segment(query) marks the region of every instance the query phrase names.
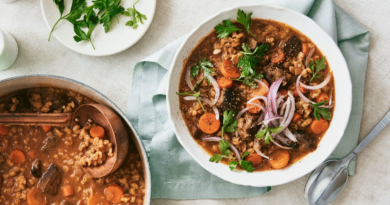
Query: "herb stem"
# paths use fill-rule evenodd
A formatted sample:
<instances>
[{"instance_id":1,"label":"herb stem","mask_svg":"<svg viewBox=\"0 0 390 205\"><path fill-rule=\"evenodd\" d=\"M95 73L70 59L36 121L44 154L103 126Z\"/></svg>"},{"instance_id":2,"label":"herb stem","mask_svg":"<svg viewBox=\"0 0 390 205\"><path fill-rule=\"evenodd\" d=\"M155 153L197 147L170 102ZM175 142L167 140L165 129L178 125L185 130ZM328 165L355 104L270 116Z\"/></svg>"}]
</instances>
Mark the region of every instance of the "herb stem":
<instances>
[{"instance_id":1,"label":"herb stem","mask_svg":"<svg viewBox=\"0 0 390 205\"><path fill-rule=\"evenodd\" d=\"M65 17L60 17L62 18L59 18L57 22L56 22L52 28L50 33L49 36L48 41L50 41L51 37L52 34L56 26L59 22L59 21L63 19Z\"/></svg>"},{"instance_id":2,"label":"herb stem","mask_svg":"<svg viewBox=\"0 0 390 205\"><path fill-rule=\"evenodd\" d=\"M94 44L93 43L91 39L89 39L90 43L91 43L94 50L95 50Z\"/></svg>"}]
</instances>

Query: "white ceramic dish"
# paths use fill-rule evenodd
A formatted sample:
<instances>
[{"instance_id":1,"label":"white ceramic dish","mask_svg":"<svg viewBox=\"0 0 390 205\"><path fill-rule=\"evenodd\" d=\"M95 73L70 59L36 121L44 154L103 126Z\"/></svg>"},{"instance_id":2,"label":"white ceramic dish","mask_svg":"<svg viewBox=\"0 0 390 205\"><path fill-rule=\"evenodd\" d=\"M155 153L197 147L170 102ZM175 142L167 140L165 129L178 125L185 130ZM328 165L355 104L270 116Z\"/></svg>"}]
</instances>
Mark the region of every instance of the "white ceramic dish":
<instances>
[{"instance_id":1,"label":"white ceramic dish","mask_svg":"<svg viewBox=\"0 0 390 205\"><path fill-rule=\"evenodd\" d=\"M5 31L0 30L0 71L5 70L12 66L15 61L16 61L18 54L18 46L16 41L12 35Z\"/></svg>"},{"instance_id":2,"label":"white ceramic dish","mask_svg":"<svg viewBox=\"0 0 390 205\"><path fill-rule=\"evenodd\" d=\"M176 55L172 66L170 70L169 83L167 88L168 110L177 138L189 154L204 168L213 174L225 180L236 184L254 186L258 187L280 185L294 180L308 173L313 170L330 155L337 145L342 137L348 122L350 114L352 102L352 87L349 72L344 58L340 50L330 36L311 19L297 12L285 8L263 5L245 5L225 10L209 18L192 31L188 37L179 49ZM332 121L328 130L319 144L317 150L309 154L298 162L284 169L260 172L249 173L240 170L230 171L227 165L220 163L219 164L208 162L210 157L193 139L186 126L179 108L179 100L176 94L178 90L179 82L184 60L203 37L207 35L216 25L226 19L235 20L237 11L239 8L248 13L253 12L252 18L269 19L285 23L297 29L310 38L325 55L334 74L336 97L337 101Z\"/></svg>"},{"instance_id":3,"label":"white ceramic dish","mask_svg":"<svg viewBox=\"0 0 390 205\"><path fill-rule=\"evenodd\" d=\"M115 19L112 22L111 27L108 33L105 33L102 23L97 25L92 34L92 40L96 49L94 50L90 43L91 42L83 41L78 43L74 41L73 36L75 36L73 25L66 20L61 20L57 25L52 35L51 41L55 41L54 37L64 45L74 51L85 55L96 56L103 56L112 55L123 51L129 48L137 42L145 34L152 22L154 16L156 5L156 0L140 0L136 5L136 9L147 16L147 20L144 21L144 24L139 24L138 28L135 30L131 27L124 25L131 18L123 15L119 15L119 25ZM60 13L55 3L50 0L41 0L41 8L44 20L49 30L47 34L48 39L50 31L55 23L60 17ZM122 0L121 6L126 10L134 4L137 0ZM65 6L64 15L69 13L72 2L72 0L65 0ZM88 6L91 4L91 0L87 0Z\"/></svg>"}]
</instances>

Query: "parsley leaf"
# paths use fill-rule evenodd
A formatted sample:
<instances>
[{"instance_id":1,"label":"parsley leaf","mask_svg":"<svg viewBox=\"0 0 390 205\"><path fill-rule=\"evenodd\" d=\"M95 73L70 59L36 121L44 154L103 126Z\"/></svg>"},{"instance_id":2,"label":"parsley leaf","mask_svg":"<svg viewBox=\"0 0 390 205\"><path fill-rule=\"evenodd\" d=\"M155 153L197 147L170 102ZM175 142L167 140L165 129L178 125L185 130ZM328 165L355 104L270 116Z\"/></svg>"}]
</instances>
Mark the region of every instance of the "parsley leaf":
<instances>
[{"instance_id":1,"label":"parsley leaf","mask_svg":"<svg viewBox=\"0 0 390 205\"><path fill-rule=\"evenodd\" d=\"M234 157L230 157L228 156L232 153L230 152L232 151L228 150L231 146L228 140L220 140L219 143L219 145L222 155L218 154L214 154L209 160L210 162L214 162L217 163L223 159L224 158L234 159Z\"/></svg>"},{"instance_id":2,"label":"parsley leaf","mask_svg":"<svg viewBox=\"0 0 390 205\"><path fill-rule=\"evenodd\" d=\"M250 154L249 152L245 152L242 157L242 160L240 162L234 161L229 162L229 167L231 171L232 169L232 171L236 168L238 164L240 164L242 168L248 172L252 172L256 169L253 167L252 166L252 162L244 160L243 160L246 156Z\"/></svg>"},{"instance_id":3,"label":"parsley leaf","mask_svg":"<svg viewBox=\"0 0 390 205\"><path fill-rule=\"evenodd\" d=\"M213 156L208 160L211 162L212 162L218 163L226 156L218 154L213 154Z\"/></svg>"},{"instance_id":4,"label":"parsley leaf","mask_svg":"<svg viewBox=\"0 0 390 205\"><path fill-rule=\"evenodd\" d=\"M203 60L198 62L199 63L195 65L190 68L191 70L191 78L192 78L196 77L199 73L199 70L202 69L204 73L207 73L211 75L211 74L215 72L210 68L214 67L212 63L207 58L203 58ZM207 81L209 82L208 79Z\"/></svg>"},{"instance_id":5,"label":"parsley leaf","mask_svg":"<svg viewBox=\"0 0 390 205\"><path fill-rule=\"evenodd\" d=\"M106 11L102 16L100 20L101 23L103 23L104 29L106 33L109 31L111 23L113 18L116 18L118 23L119 23L119 18L118 20L117 15L121 14L124 12L124 8L123 7L119 5L121 1L122 0L113 0L115 1L112 5L111 7L106 7Z\"/></svg>"},{"instance_id":6,"label":"parsley leaf","mask_svg":"<svg viewBox=\"0 0 390 205\"><path fill-rule=\"evenodd\" d=\"M195 93L193 93L198 85L203 81L203 78L201 79L194 85L193 89L187 92L182 93L178 93L176 94L180 96L183 95L187 95L194 96L198 102L201 106L203 111L206 112L204 108L202 103L199 98L200 94L200 91Z\"/></svg>"},{"instance_id":7,"label":"parsley leaf","mask_svg":"<svg viewBox=\"0 0 390 205\"><path fill-rule=\"evenodd\" d=\"M238 122L236 120L236 111L229 111L225 110L223 116L223 123L221 131L222 132L221 136L223 137L225 132L232 132L236 131L238 126L237 127Z\"/></svg>"},{"instance_id":8,"label":"parsley leaf","mask_svg":"<svg viewBox=\"0 0 390 205\"><path fill-rule=\"evenodd\" d=\"M257 84L255 83L254 78L259 79L263 78L263 75L258 73L255 71L256 67L261 60L261 57L265 55L270 45L266 44L261 44L260 46L256 47L254 51L252 52L248 44L244 43L242 47L244 51L240 52L244 55L239 58L238 67L241 68L241 75L239 79L236 80L240 81L253 88L257 88Z\"/></svg>"},{"instance_id":9,"label":"parsley leaf","mask_svg":"<svg viewBox=\"0 0 390 205\"><path fill-rule=\"evenodd\" d=\"M229 36L232 33L239 30L241 30L234 26L230 20L223 20L223 26L222 24L218 24L214 29L216 30L217 36L219 38L225 38Z\"/></svg>"},{"instance_id":10,"label":"parsley leaf","mask_svg":"<svg viewBox=\"0 0 390 205\"><path fill-rule=\"evenodd\" d=\"M140 1L138 0L133 4L133 8L130 7L126 10L128 11L123 12L124 15L131 17L132 18L128 21L127 21L125 25L132 27L134 28L132 29L137 29L138 27L138 23L139 21L142 25L143 24L143 20L147 20L147 17L136 10L135 5L136 4Z\"/></svg>"},{"instance_id":11,"label":"parsley leaf","mask_svg":"<svg viewBox=\"0 0 390 205\"><path fill-rule=\"evenodd\" d=\"M190 77L192 78L196 77L199 73L200 68L197 64L193 66L189 69L191 69L190 73Z\"/></svg>"},{"instance_id":12,"label":"parsley leaf","mask_svg":"<svg viewBox=\"0 0 390 205\"><path fill-rule=\"evenodd\" d=\"M328 102L329 101L325 100L318 103L314 104L313 104L309 102L309 104L313 106L314 107L314 111L313 113L315 118L319 121L320 121L320 115L326 120L330 120L331 118L331 114L329 110L330 109L323 108L319 108L319 106L321 106Z\"/></svg>"},{"instance_id":13,"label":"parsley leaf","mask_svg":"<svg viewBox=\"0 0 390 205\"><path fill-rule=\"evenodd\" d=\"M237 17L237 22L241 24L246 28L247 32L249 32L252 36L256 38L254 34L250 31L251 17L253 13L251 12L247 15L245 14L243 10L239 9L238 8Z\"/></svg>"},{"instance_id":14,"label":"parsley leaf","mask_svg":"<svg viewBox=\"0 0 390 205\"><path fill-rule=\"evenodd\" d=\"M91 39L91 36L92 32L98 23L98 18L94 12L92 12L88 18L89 18L87 21L87 16L84 16L84 19L81 21L77 21L74 25L74 30L76 34L77 35L73 37L76 42L79 42L85 40L89 41L92 45L93 49L95 49L95 48ZM86 25L88 28L88 32L86 33L80 28Z\"/></svg>"},{"instance_id":15,"label":"parsley leaf","mask_svg":"<svg viewBox=\"0 0 390 205\"><path fill-rule=\"evenodd\" d=\"M256 138L260 139L264 139L265 143L268 144L273 141L274 141L272 136L271 133L271 132L277 134L284 128L282 126L278 127L268 127L262 122L263 126L264 124L264 129L259 131L255 136Z\"/></svg>"},{"instance_id":16,"label":"parsley leaf","mask_svg":"<svg viewBox=\"0 0 390 205\"><path fill-rule=\"evenodd\" d=\"M60 21L63 19L67 19L70 23L74 24L76 21L76 20L80 18L84 11L86 6L86 1L84 0L73 0L72 3L71 9L69 13L67 15L63 16L62 15L64 8L64 2L61 0L57 0L53 1L55 2L59 9L61 14L61 16L54 25L51 30L48 41L50 41L51 36L55 28L59 21Z\"/></svg>"},{"instance_id":17,"label":"parsley leaf","mask_svg":"<svg viewBox=\"0 0 390 205\"><path fill-rule=\"evenodd\" d=\"M320 71L325 69L327 65L325 63L325 56L320 59L321 60L316 60L316 68L314 68L314 64L312 60L311 62L310 60L309 67L313 74L312 79L311 77L310 82L315 78L319 78L323 76L322 75L318 75L317 77L318 72L320 72Z\"/></svg>"}]
</instances>

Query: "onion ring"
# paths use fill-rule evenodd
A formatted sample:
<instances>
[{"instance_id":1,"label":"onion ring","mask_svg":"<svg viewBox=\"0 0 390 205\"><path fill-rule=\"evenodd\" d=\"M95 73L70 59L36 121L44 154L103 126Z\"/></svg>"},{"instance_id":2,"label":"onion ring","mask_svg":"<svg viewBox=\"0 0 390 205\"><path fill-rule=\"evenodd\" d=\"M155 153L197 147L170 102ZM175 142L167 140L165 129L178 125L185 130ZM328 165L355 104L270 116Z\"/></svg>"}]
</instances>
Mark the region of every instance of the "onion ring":
<instances>
[{"instance_id":1,"label":"onion ring","mask_svg":"<svg viewBox=\"0 0 390 205\"><path fill-rule=\"evenodd\" d=\"M204 75L212 84L215 90L215 96L214 103L212 104L216 104L219 98L220 94L220 88L217 82L210 74L206 73L204 73Z\"/></svg>"},{"instance_id":2,"label":"onion ring","mask_svg":"<svg viewBox=\"0 0 390 205\"><path fill-rule=\"evenodd\" d=\"M240 160L241 162L241 157L239 153L237 148L231 143L229 141L229 143L231 146L231 148L237 157L239 162ZM212 137L206 137L201 140L208 141L213 141L218 142L222 140L222 138L214 136Z\"/></svg>"},{"instance_id":3,"label":"onion ring","mask_svg":"<svg viewBox=\"0 0 390 205\"><path fill-rule=\"evenodd\" d=\"M309 64L311 57L315 51L315 47L313 47L309 52L306 58L305 63L306 69L309 65Z\"/></svg>"},{"instance_id":4,"label":"onion ring","mask_svg":"<svg viewBox=\"0 0 390 205\"><path fill-rule=\"evenodd\" d=\"M194 87L191 81L190 74L190 69L187 69L187 74L186 72L185 80L189 88L192 90L194 89Z\"/></svg>"},{"instance_id":5,"label":"onion ring","mask_svg":"<svg viewBox=\"0 0 390 205\"><path fill-rule=\"evenodd\" d=\"M331 72L330 74L329 72L323 82L315 86L310 86L306 85L301 82L300 81L300 85L306 89L311 90L316 90L321 89L326 86L329 82L332 76Z\"/></svg>"},{"instance_id":6,"label":"onion ring","mask_svg":"<svg viewBox=\"0 0 390 205\"><path fill-rule=\"evenodd\" d=\"M301 91L300 92L299 85L298 87L300 81L301 75L298 76L300 77L298 77L296 82L296 86L295 90L296 89L299 96L304 102L308 103L310 102L312 104L316 104L316 103L312 101L305 97ZM320 106L317 107L321 108L329 108L327 109L334 107L332 106L327 106L324 105Z\"/></svg>"}]
</instances>

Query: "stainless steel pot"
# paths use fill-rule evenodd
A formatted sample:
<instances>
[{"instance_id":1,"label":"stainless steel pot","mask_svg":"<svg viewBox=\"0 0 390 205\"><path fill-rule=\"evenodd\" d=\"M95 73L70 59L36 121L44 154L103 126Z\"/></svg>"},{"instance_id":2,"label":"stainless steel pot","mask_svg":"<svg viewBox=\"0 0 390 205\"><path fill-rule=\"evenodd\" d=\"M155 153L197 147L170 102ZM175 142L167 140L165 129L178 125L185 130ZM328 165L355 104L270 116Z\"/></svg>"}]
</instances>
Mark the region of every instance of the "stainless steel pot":
<instances>
[{"instance_id":1,"label":"stainless steel pot","mask_svg":"<svg viewBox=\"0 0 390 205\"><path fill-rule=\"evenodd\" d=\"M137 148L144 166L144 175L146 187L146 191L145 195L144 204L150 204L151 190L151 176L148 161L147 155L144 148L140 138L138 134L131 123L127 119L125 114L121 111L119 107L115 105L112 101L96 90L84 84L71 79L66 78L58 76L50 75L26 75L5 79L0 81L0 96L3 96L19 90L37 87L53 87L62 88L75 91L92 99L99 103L107 106L114 110L121 116L126 126L127 125L131 140L134 142Z\"/></svg>"}]
</instances>

